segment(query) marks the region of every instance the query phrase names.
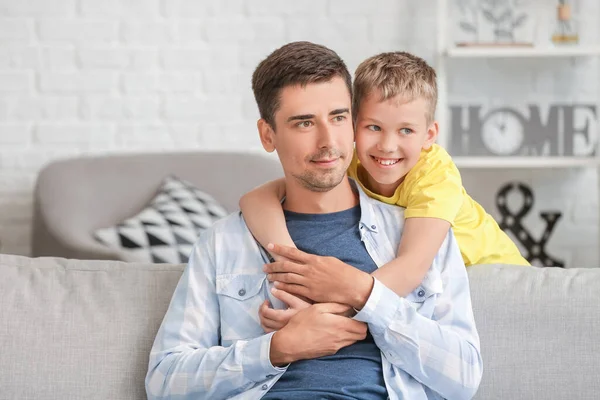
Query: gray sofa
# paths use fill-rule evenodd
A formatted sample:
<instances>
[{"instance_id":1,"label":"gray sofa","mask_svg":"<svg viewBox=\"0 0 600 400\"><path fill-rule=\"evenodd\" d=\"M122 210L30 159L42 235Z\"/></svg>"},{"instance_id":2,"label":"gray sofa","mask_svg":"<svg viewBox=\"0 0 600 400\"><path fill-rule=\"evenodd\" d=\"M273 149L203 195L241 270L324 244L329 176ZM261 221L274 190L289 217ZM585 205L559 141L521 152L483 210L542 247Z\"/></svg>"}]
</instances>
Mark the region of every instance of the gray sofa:
<instances>
[{"instance_id":1,"label":"gray sofa","mask_svg":"<svg viewBox=\"0 0 600 400\"><path fill-rule=\"evenodd\" d=\"M145 398L144 381L150 347L184 266L156 264L131 264L115 261L89 261L0 255L0 400L47 399L125 400ZM600 391L600 342L598 338L600 331L600 269L542 269L531 267L492 266L469 267L474 311L481 339L484 373L477 399L598 399Z\"/></svg>"},{"instance_id":2,"label":"gray sofa","mask_svg":"<svg viewBox=\"0 0 600 400\"><path fill-rule=\"evenodd\" d=\"M120 260L118 253L100 245L91 234L95 229L108 227L136 214L144 208L156 193L163 178L171 174L188 181L217 199L229 212L238 208L238 199L250 189L269 180L282 176L281 164L267 153L215 152L174 152L168 153L128 154L77 158L52 162L41 171L38 177L34 194L34 209L32 233L32 256L52 256L77 259Z\"/></svg>"}]
</instances>

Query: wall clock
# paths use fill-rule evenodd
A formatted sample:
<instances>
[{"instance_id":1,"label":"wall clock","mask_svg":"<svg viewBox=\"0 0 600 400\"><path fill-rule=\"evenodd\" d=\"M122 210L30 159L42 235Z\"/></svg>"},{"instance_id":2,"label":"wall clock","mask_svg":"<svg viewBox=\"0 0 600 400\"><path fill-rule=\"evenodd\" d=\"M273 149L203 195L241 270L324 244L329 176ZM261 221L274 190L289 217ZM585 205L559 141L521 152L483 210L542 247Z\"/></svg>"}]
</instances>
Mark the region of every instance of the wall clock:
<instances>
[{"instance_id":1,"label":"wall clock","mask_svg":"<svg viewBox=\"0 0 600 400\"><path fill-rule=\"evenodd\" d=\"M525 129L520 119L515 115L513 111L505 108L500 108L490 112L487 116L483 118L482 130L481 132L483 144L490 153L501 156L506 156L515 154L521 147L523 143L525 135Z\"/></svg>"}]
</instances>

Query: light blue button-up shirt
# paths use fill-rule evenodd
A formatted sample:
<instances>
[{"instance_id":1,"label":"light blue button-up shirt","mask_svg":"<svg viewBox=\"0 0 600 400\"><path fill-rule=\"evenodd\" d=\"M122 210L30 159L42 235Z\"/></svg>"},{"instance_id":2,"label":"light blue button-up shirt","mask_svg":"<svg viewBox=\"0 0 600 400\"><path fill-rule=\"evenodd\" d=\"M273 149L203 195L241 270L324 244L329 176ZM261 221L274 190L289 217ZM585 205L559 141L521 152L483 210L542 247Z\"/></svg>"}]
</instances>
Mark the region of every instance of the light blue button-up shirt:
<instances>
[{"instance_id":1,"label":"light blue button-up shirt","mask_svg":"<svg viewBox=\"0 0 600 400\"><path fill-rule=\"evenodd\" d=\"M157 335L150 355L146 386L148 399L260 399L275 383L286 370L271 365L269 353L272 334L265 334L260 325L258 307L268 298L276 308L284 308L283 304L270 294L270 285L262 269L268 259L247 228L241 214L235 213L219 221L199 237ZM467 272L455 238L450 230L422 284L406 297L400 297L377 280L364 307L354 318L367 323L370 331L382 354L383 372L390 399L470 399L478 388L482 373L479 339L473 316ZM402 208L382 203L368 197L352 182L359 195L361 211L360 231L362 241L377 266L381 266L395 258L404 221Z\"/></svg>"}]
</instances>

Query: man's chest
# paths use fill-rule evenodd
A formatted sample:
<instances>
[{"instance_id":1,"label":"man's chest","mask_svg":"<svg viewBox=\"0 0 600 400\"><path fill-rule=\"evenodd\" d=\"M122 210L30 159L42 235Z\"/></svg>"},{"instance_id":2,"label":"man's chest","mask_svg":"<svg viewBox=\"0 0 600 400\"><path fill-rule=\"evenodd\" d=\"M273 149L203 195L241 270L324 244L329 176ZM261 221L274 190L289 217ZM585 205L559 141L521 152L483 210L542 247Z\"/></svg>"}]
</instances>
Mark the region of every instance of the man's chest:
<instances>
[{"instance_id":1,"label":"man's chest","mask_svg":"<svg viewBox=\"0 0 600 400\"><path fill-rule=\"evenodd\" d=\"M284 308L283 304L272 296L270 292L272 285L266 278L267 277L258 267L256 273L246 274L224 274L216 276L216 293L218 297L219 309L221 345L228 346L238 340L255 338L265 333L260 325L258 311L264 300L269 300L275 308Z\"/></svg>"}]
</instances>

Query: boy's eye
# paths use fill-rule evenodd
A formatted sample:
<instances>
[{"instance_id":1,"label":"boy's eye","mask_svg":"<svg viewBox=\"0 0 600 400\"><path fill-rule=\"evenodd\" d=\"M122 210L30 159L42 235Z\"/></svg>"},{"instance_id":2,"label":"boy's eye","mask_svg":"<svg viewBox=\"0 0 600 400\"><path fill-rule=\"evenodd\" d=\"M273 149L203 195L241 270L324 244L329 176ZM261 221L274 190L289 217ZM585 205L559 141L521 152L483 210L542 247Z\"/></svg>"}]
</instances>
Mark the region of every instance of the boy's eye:
<instances>
[{"instance_id":1,"label":"boy's eye","mask_svg":"<svg viewBox=\"0 0 600 400\"><path fill-rule=\"evenodd\" d=\"M379 126L375 125L368 125L367 128L368 129L372 131L381 131L381 128Z\"/></svg>"},{"instance_id":2,"label":"boy's eye","mask_svg":"<svg viewBox=\"0 0 600 400\"><path fill-rule=\"evenodd\" d=\"M305 120L297 123L296 126L302 128L307 128L313 125L312 121Z\"/></svg>"},{"instance_id":3,"label":"boy's eye","mask_svg":"<svg viewBox=\"0 0 600 400\"><path fill-rule=\"evenodd\" d=\"M400 131L401 133L405 135L410 135L408 134L414 133L412 132L414 131L409 128L402 128Z\"/></svg>"}]
</instances>

